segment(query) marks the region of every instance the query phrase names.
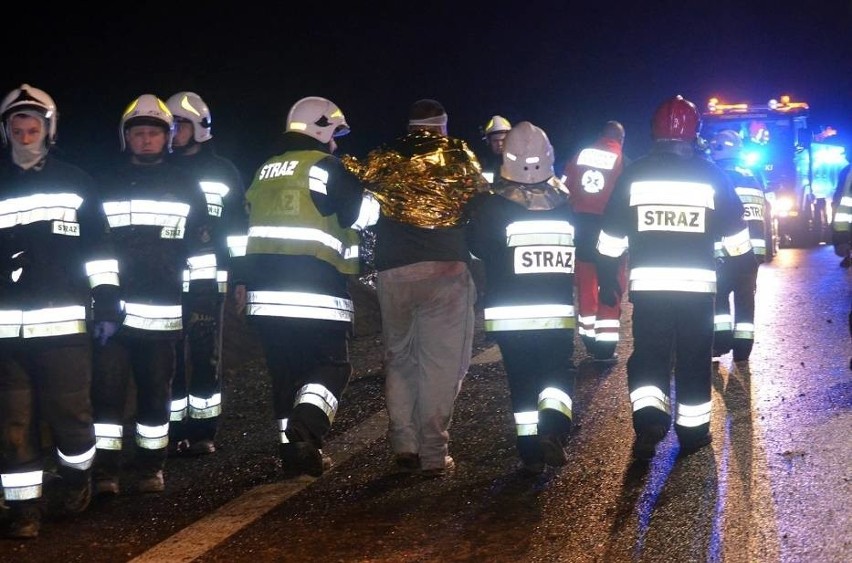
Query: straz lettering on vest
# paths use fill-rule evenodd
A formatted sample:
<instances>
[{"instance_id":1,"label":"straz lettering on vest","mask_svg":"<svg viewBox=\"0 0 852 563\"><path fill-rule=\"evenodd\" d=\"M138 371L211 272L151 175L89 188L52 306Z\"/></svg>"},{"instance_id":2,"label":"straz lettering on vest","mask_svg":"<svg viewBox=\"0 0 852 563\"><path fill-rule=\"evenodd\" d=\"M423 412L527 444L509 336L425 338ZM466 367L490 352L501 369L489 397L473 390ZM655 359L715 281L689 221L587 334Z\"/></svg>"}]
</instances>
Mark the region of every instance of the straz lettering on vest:
<instances>
[{"instance_id":1,"label":"straz lettering on vest","mask_svg":"<svg viewBox=\"0 0 852 563\"><path fill-rule=\"evenodd\" d=\"M282 162L275 162L267 164L262 167L258 177L259 180L269 179L284 176L290 176L294 174L296 168L300 161L284 161Z\"/></svg>"},{"instance_id":2,"label":"straz lettering on vest","mask_svg":"<svg viewBox=\"0 0 852 563\"><path fill-rule=\"evenodd\" d=\"M647 205L638 207L639 222L637 231L668 231L705 233L706 215L706 209L702 207L659 205Z\"/></svg>"},{"instance_id":3,"label":"straz lettering on vest","mask_svg":"<svg viewBox=\"0 0 852 563\"><path fill-rule=\"evenodd\" d=\"M160 234L160 238L167 239L183 239L184 235L184 229L181 227L163 227Z\"/></svg>"},{"instance_id":4,"label":"straz lettering on vest","mask_svg":"<svg viewBox=\"0 0 852 563\"><path fill-rule=\"evenodd\" d=\"M562 273L569 274L574 272L574 247L568 246L524 246L515 248L514 257L514 273L519 274L548 273Z\"/></svg>"},{"instance_id":5,"label":"straz lettering on vest","mask_svg":"<svg viewBox=\"0 0 852 563\"><path fill-rule=\"evenodd\" d=\"M68 236L80 236L79 224L75 222L53 221L52 224L52 230L53 234L56 234Z\"/></svg>"},{"instance_id":6,"label":"straz lettering on vest","mask_svg":"<svg viewBox=\"0 0 852 563\"><path fill-rule=\"evenodd\" d=\"M751 220L762 221L764 218L764 213L763 206L759 204L749 203L743 204L744 210L744 218L746 221Z\"/></svg>"}]
</instances>

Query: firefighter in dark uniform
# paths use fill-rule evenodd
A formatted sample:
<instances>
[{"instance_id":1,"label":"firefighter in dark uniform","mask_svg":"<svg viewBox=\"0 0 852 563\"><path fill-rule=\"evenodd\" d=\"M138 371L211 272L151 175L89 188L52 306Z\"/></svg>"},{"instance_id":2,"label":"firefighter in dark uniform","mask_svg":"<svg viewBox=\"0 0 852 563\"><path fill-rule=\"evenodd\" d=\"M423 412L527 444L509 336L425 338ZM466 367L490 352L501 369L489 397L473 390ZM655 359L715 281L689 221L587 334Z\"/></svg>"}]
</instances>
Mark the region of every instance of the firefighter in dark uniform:
<instances>
[{"instance_id":1,"label":"firefighter in dark uniform","mask_svg":"<svg viewBox=\"0 0 852 563\"><path fill-rule=\"evenodd\" d=\"M488 121L484 127L482 127L483 140L486 146L480 159L480 163L482 167L483 174L490 183L495 181L499 176L499 171L502 164L502 153L507 133L511 130L512 126L510 122L504 117L499 115L494 115Z\"/></svg>"},{"instance_id":2,"label":"firefighter in dark uniform","mask_svg":"<svg viewBox=\"0 0 852 563\"><path fill-rule=\"evenodd\" d=\"M207 201L207 209L211 228L209 244L191 278L187 268L184 281L184 339L178 342L176 374L173 381L169 440L171 451L180 454L199 455L213 453L215 449L215 438L222 407L222 338L225 297L227 291L229 252L227 244L228 237L237 237L245 234L246 220L244 200L244 186L239 172L231 161L217 154L213 145L212 118L208 107L201 97L192 92L177 92L166 101L175 119L175 131L171 162L187 171L198 181Z\"/></svg>"},{"instance_id":3,"label":"firefighter in dark uniform","mask_svg":"<svg viewBox=\"0 0 852 563\"><path fill-rule=\"evenodd\" d=\"M127 390L132 376L136 386L135 439L135 459L138 472L137 490L148 494L164 490L163 471L167 453L172 380L175 368L176 343L182 336L181 298L183 273L188 264L194 270L204 250L203 244L209 235L206 200L194 179L166 161L173 131L173 116L163 101L153 94L143 94L129 104L121 118L119 132L123 157L114 169L101 178L102 199L109 226L109 237L117 256L123 306L123 318L117 334L101 345L95 345L95 365L92 391L98 452L95 464L94 487L97 494L119 494Z\"/></svg>"},{"instance_id":4,"label":"firefighter in dark uniform","mask_svg":"<svg viewBox=\"0 0 852 563\"><path fill-rule=\"evenodd\" d=\"M598 139L591 145L580 150L566 165L564 181L571 196L571 204L576 214L576 246L577 252L576 271L578 330L586 349L595 359L602 360L614 359L620 331L621 295L617 296L615 307L600 303L598 297L597 252L596 247L600 229L601 217L624 165L622 150L625 134L623 126L617 121L608 121ZM627 254L620 256L618 265L619 287L623 288L626 282Z\"/></svg>"},{"instance_id":5,"label":"firefighter in dark uniform","mask_svg":"<svg viewBox=\"0 0 852 563\"><path fill-rule=\"evenodd\" d=\"M833 215L832 220L832 243L836 255L843 258L839 266L846 268L850 268L850 243L852 243L852 230L850 226L852 222L852 165L847 165L840 173L837 186L833 195L832 204Z\"/></svg>"},{"instance_id":6,"label":"firefighter in dark uniform","mask_svg":"<svg viewBox=\"0 0 852 563\"><path fill-rule=\"evenodd\" d=\"M843 268L848 268L850 264L850 245L852 245L852 200L852 165L848 165L841 171L832 202L833 215L832 220L832 242L835 254L843 258L840 264ZM849 310L848 323L849 333L852 337L852 309ZM852 369L852 358L848 366Z\"/></svg>"},{"instance_id":7,"label":"firefighter in dark uniform","mask_svg":"<svg viewBox=\"0 0 852 563\"><path fill-rule=\"evenodd\" d=\"M653 457L657 443L665 437L673 418L682 454L690 453L710 443L712 345L714 333L714 298L716 289L715 250L717 243L727 257L752 253L748 229L743 218L743 206L724 172L696 151L695 143L700 129L700 115L694 104L678 95L661 104L652 118L652 150L626 167L605 210L598 246L601 301L612 304L617 294L616 258L629 249L628 288L632 309L634 349L627 363L628 384L635 432L634 457L643 460ZM677 405L672 410L670 380L673 366Z\"/></svg>"},{"instance_id":8,"label":"firefighter in dark uniform","mask_svg":"<svg viewBox=\"0 0 852 563\"><path fill-rule=\"evenodd\" d=\"M250 214L245 257L234 260L235 296L261 339L272 384L274 414L279 428L279 450L285 477L320 476L332 463L321 451L333 421L343 392L350 379L349 341L354 319L353 304L348 291L347 276L359 273L358 232L352 228L358 220L364 193L361 183L333 154L337 146L334 139L350 131L340 107L323 97L305 97L294 104L288 113L283 141L284 152L269 159L256 171L246 194ZM378 213L378 203L371 199L375 217Z\"/></svg>"},{"instance_id":9,"label":"firefighter in dark uniform","mask_svg":"<svg viewBox=\"0 0 852 563\"><path fill-rule=\"evenodd\" d=\"M709 144L710 156L729 176L744 207L744 217L748 225L753 253L728 257L718 256L717 269L717 288L715 306L713 357L718 357L733 351L734 363L748 361L753 347L755 330L754 318L758 271L759 265L765 262L767 247L767 236L765 218L767 204L763 183L749 169L741 166L739 161L742 148L742 138L734 130L723 130L716 134ZM733 312L729 300L733 293Z\"/></svg>"},{"instance_id":10,"label":"firefighter in dark uniform","mask_svg":"<svg viewBox=\"0 0 852 563\"><path fill-rule=\"evenodd\" d=\"M105 224L90 175L56 158L50 150L57 136L57 109L51 97L43 91L24 84L9 93L0 104L1 135L4 145L11 147L10 156L0 167L0 360L0 480L12 517L5 535L17 538L37 537L45 507L43 496L42 422L46 425L56 452L56 463L63 488L61 509L67 512L85 511L91 498L91 469L95 455L95 438L90 393L92 362L88 322L118 319L117 280L114 263L101 245Z\"/></svg>"},{"instance_id":11,"label":"firefighter in dark uniform","mask_svg":"<svg viewBox=\"0 0 852 563\"><path fill-rule=\"evenodd\" d=\"M568 202L568 192L553 171L554 153L545 132L528 122L520 122L507 134L499 178L490 191L476 195L469 205L468 237L471 250L485 265L487 288L484 307L485 328L499 345L508 378L516 435L516 447L525 473L534 475L543 472L545 465L562 466L567 460L565 449L572 423L575 370L573 361L575 320L573 287L575 259L573 212Z\"/></svg>"}]
</instances>

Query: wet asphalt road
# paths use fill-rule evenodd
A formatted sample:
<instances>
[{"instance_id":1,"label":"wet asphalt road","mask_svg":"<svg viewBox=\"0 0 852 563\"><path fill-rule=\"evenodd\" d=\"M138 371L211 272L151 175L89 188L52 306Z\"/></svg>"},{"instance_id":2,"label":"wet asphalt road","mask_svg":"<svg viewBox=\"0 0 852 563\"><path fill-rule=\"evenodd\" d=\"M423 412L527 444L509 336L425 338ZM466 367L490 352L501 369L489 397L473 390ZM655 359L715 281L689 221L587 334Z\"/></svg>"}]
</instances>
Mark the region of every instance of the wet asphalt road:
<instances>
[{"instance_id":1,"label":"wet asphalt road","mask_svg":"<svg viewBox=\"0 0 852 563\"><path fill-rule=\"evenodd\" d=\"M169 460L166 492L148 497L133 493L132 459L122 483L125 494L107 501L97 500L85 515L47 521L38 540L0 542L0 561L170 561L237 562L294 561L387 562L453 561L514 562L726 561L852 562L852 413L852 346L846 322L852 300L850 271L839 268L830 246L813 249L782 249L772 264L761 266L758 284L756 342L748 374L732 365L730 356L723 357L714 375L712 446L681 458L672 432L649 465L631 463L632 434L624 364L631 348L629 306L625 310L619 363L608 366L593 362L578 348L579 375L574 405L576 425L566 467L531 480L517 474L511 412L498 353L478 333L474 362L458 401L449 446L458 466L450 477L430 480L394 473L384 431L380 345L369 295L360 297L362 322L352 351L356 374L346 392L327 449L335 459L335 468L318 480L280 481L275 453L276 429L271 419L266 376L249 331L232 328L230 368L226 370L225 413L216 454L202 458Z\"/></svg>"}]
</instances>

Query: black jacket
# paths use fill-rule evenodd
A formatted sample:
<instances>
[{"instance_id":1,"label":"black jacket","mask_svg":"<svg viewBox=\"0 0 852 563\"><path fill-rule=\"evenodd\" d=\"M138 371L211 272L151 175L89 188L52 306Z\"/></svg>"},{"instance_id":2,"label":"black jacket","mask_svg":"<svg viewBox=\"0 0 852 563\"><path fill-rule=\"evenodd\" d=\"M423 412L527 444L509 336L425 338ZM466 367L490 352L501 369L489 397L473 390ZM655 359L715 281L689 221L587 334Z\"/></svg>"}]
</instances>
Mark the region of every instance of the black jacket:
<instances>
[{"instance_id":1,"label":"black jacket","mask_svg":"<svg viewBox=\"0 0 852 563\"><path fill-rule=\"evenodd\" d=\"M166 162L154 165L134 165L126 160L98 180L104 205L121 209L121 213L105 211L110 223L109 238L118 259L122 299L128 302L167 306L181 305L183 274L189 258L204 251L204 236L211 228L205 199L196 181L185 172ZM160 206L174 204L186 214L184 227L175 229L161 214L161 207L153 211L145 207L148 201Z\"/></svg>"},{"instance_id":2,"label":"black jacket","mask_svg":"<svg viewBox=\"0 0 852 563\"><path fill-rule=\"evenodd\" d=\"M42 165L24 171L10 161L0 163L0 310L29 310L76 305L84 305L91 320L118 320L117 286L100 284L91 290L86 268L87 262L109 259L112 255L105 240L106 223L91 177L78 167L56 159L49 154Z\"/></svg>"},{"instance_id":3,"label":"black jacket","mask_svg":"<svg viewBox=\"0 0 852 563\"><path fill-rule=\"evenodd\" d=\"M629 250L629 291L679 291L705 293L715 293L716 246L725 237L744 236L746 253L751 253L746 224L743 218L743 207L729 179L718 166L696 154L687 143L657 143L649 154L633 162L625 168L605 209L598 248L605 256L612 247L612 242L626 237ZM605 241L610 241L610 248L606 249Z\"/></svg>"},{"instance_id":4,"label":"black jacket","mask_svg":"<svg viewBox=\"0 0 852 563\"><path fill-rule=\"evenodd\" d=\"M199 145L200 151L191 155L172 155L170 162L188 173L201 184L202 191L206 194L209 223L211 230L209 243L216 254L218 270L228 270L230 259L227 242L227 237L244 235L247 227L247 216L245 206L245 187L239 171L231 161L217 154L212 145L212 140ZM207 188L207 183L214 183L223 185L227 192L222 196L218 186Z\"/></svg>"},{"instance_id":5,"label":"black jacket","mask_svg":"<svg viewBox=\"0 0 852 563\"><path fill-rule=\"evenodd\" d=\"M573 234L559 234L548 228L547 223L560 224L571 231L575 216L568 202L567 192L561 194L554 188L541 184L539 190L545 189L552 195L546 205L538 208L493 192L477 194L468 205L470 216L467 235L472 253L485 264L487 291L485 295L485 307L496 307L530 305L574 305L574 248ZM522 225L542 225L530 231L526 238L509 236L510 226ZM523 189L529 191L531 187L526 185ZM499 181L495 188L502 186Z\"/></svg>"}]
</instances>

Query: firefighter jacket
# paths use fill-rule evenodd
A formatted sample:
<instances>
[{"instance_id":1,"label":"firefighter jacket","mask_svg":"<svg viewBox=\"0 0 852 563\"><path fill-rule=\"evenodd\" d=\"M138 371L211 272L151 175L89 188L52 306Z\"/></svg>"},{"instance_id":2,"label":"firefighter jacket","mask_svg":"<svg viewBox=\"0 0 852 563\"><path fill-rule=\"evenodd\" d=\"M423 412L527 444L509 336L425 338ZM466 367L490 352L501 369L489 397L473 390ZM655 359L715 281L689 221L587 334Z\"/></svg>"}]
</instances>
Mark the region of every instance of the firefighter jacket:
<instances>
[{"instance_id":1,"label":"firefighter jacket","mask_svg":"<svg viewBox=\"0 0 852 563\"><path fill-rule=\"evenodd\" d=\"M485 331L507 331L575 328L574 295L574 241L573 212L568 202L568 193L556 178L548 182L532 185L519 185L500 178L492 191L476 195L468 205L470 217L467 235L472 253L484 262L488 287L484 300Z\"/></svg>"},{"instance_id":2,"label":"firefighter jacket","mask_svg":"<svg viewBox=\"0 0 852 563\"><path fill-rule=\"evenodd\" d=\"M843 245L849 245L852 240L852 229L849 228L852 223L852 165L848 165L841 172L837 187L833 198L832 207L833 211L832 228L832 242L835 247Z\"/></svg>"},{"instance_id":3,"label":"firefighter jacket","mask_svg":"<svg viewBox=\"0 0 852 563\"><path fill-rule=\"evenodd\" d=\"M363 198L363 189L359 180L345 168L338 158L328 153L327 146L308 136L293 132L284 134L285 152L271 158L258 168L246 193L249 210L249 222L245 255L234 260L234 281L247 286L247 315L351 323L354 319L353 305L348 292L346 275L359 273L359 234L352 227L358 218Z\"/></svg>"},{"instance_id":4,"label":"firefighter jacket","mask_svg":"<svg viewBox=\"0 0 852 563\"><path fill-rule=\"evenodd\" d=\"M605 257L617 257L629 249L628 291L632 292L647 291L672 291L716 294L716 256L736 256L751 252L749 233L743 217L743 206L730 181L719 167L696 154L690 144L678 142L657 142L650 153L627 166L618 181L605 211L597 250Z\"/></svg>"},{"instance_id":5,"label":"firefighter jacket","mask_svg":"<svg viewBox=\"0 0 852 563\"><path fill-rule=\"evenodd\" d=\"M0 342L16 339L32 339L48 337L87 338L86 321L114 321L119 319L116 262L103 240L106 226L95 192L92 178L80 169L48 155L42 164L26 171L7 161L0 166Z\"/></svg>"},{"instance_id":6,"label":"firefighter jacket","mask_svg":"<svg viewBox=\"0 0 852 563\"><path fill-rule=\"evenodd\" d=\"M566 186L570 194L571 205L577 215L575 226L577 230L576 242L578 259L594 263L597 257L596 245L600 230L601 217L623 167L622 145L613 139L602 137L590 146L582 149L567 163L564 173Z\"/></svg>"},{"instance_id":7,"label":"firefighter jacket","mask_svg":"<svg viewBox=\"0 0 852 563\"><path fill-rule=\"evenodd\" d=\"M718 164L723 168L733 184L736 192L742 202L744 210L744 218L748 226L749 234L754 256L759 263L765 263L769 237L771 233L767 227L766 218L768 214L768 206L763 185L759 179L751 170L738 166L733 162L722 160Z\"/></svg>"},{"instance_id":8,"label":"firefighter jacket","mask_svg":"<svg viewBox=\"0 0 852 563\"><path fill-rule=\"evenodd\" d=\"M135 165L128 161L122 163L101 179L102 203L109 227L109 238L118 258L118 271L124 308L123 328L131 330L129 334L159 338L180 338L182 331L181 307L183 274L185 267L202 262L199 258L209 251L205 244L206 235L210 232L206 200L195 180L168 162L149 165Z\"/></svg>"},{"instance_id":9,"label":"firefighter jacket","mask_svg":"<svg viewBox=\"0 0 852 563\"><path fill-rule=\"evenodd\" d=\"M170 161L176 166L184 170L198 182L207 202L208 225L211 232L201 234L206 248L192 272L188 268L184 274L184 291L188 291L190 283L194 285L199 282L203 284L216 282L220 293L226 293L230 258L233 252L229 249L228 241L239 246L245 240L241 238L246 230L245 188L239 172L231 161L218 155L212 145L212 140L199 145L200 151L192 155L172 156ZM240 248L234 251L240 253L244 249Z\"/></svg>"}]
</instances>

